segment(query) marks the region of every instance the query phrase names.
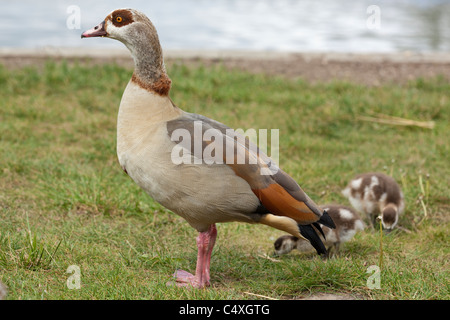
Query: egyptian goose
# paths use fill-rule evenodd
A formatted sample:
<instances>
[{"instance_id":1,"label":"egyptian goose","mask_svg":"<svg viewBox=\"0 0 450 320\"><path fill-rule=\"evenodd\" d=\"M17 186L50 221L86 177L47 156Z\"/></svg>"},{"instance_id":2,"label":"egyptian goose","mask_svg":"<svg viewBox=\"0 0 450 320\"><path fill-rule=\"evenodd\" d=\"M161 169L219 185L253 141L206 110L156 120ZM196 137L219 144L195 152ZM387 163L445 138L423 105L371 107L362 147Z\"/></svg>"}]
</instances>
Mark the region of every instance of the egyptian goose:
<instances>
[{"instance_id":1,"label":"egyptian goose","mask_svg":"<svg viewBox=\"0 0 450 320\"><path fill-rule=\"evenodd\" d=\"M329 205L321 206L320 208L326 211L335 223L336 227L335 229L331 229L325 226L321 226L325 236L324 243L328 250L328 252L334 251L335 254L339 254L340 244L351 240L356 233L364 229L364 224L357 212L354 210L348 207L340 205L331 204ZM274 242L275 254L280 255L288 253L294 249L296 249L302 252L308 252L314 249L309 242L291 235L283 235Z\"/></svg>"},{"instance_id":2,"label":"egyptian goose","mask_svg":"<svg viewBox=\"0 0 450 320\"><path fill-rule=\"evenodd\" d=\"M307 238L320 254L327 251L311 225L321 224L334 228L333 220L311 200L291 177L275 165L271 159L260 151L250 142L223 124L203 116L185 112L176 106L169 97L171 81L166 72L161 47L155 27L143 13L132 9L117 9L109 14L99 25L82 33L81 37L108 37L121 41L130 51L135 63L135 70L123 94L118 113L117 132L117 153L120 165L131 178L156 201L183 218L200 233L197 238L198 255L195 275L178 269L174 275L176 285L202 288L210 285L210 260L217 233L215 223L234 221L263 224L282 230L300 238ZM202 157L206 151L214 149L214 161Z\"/></svg>"},{"instance_id":3,"label":"egyptian goose","mask_svg":"<svg viewBox=\"0 0 450 320\"><path fill-rule=\"evenodd\" d=\"M395 227L398 221L399 215L404 211L404 196L397 182L391 177L382 173L366 173L360 174L353 178L342 192L343 195L348 198L353 207L360 212L366 215L372 227L373 227L376 218L380 218L383 227L389 231Z\"/></svg>"}]
</instances>

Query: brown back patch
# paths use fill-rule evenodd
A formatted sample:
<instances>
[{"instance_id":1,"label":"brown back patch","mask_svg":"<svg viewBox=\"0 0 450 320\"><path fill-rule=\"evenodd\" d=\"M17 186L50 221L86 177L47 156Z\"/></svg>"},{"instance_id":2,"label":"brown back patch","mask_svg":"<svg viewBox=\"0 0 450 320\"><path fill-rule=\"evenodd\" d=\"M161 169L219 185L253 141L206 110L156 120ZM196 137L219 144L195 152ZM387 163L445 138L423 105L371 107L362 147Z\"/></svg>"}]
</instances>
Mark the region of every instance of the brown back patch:
<instances>
[{"instance_id":1,"label":"brown back patch","mask_svg":"<svg viewBox=\"0 0 450 320\"><path fill-rule=\"evenodd\" d=\"M118 9L120 10L115 10L107 19L109 18L113 24L113 25L117 27L121 27L129 24L133 22L134 22L132 12L126 9Z\"/></svg>"},{"instance_id":2,"label":"brown back patch","mask_svg":"<svg viewBox=\"0 0 450 320\"><path fill-rule=\"evenodd\" d=\"M161 77L157 80L153 82L149 83L142 81L134 72L131 80L137 84L142 88L146 90L154 92L162 96L167 96L170 90L171 86L171 81L169 77L165 74L161 75Z\"/></svg>"}]
</instances>

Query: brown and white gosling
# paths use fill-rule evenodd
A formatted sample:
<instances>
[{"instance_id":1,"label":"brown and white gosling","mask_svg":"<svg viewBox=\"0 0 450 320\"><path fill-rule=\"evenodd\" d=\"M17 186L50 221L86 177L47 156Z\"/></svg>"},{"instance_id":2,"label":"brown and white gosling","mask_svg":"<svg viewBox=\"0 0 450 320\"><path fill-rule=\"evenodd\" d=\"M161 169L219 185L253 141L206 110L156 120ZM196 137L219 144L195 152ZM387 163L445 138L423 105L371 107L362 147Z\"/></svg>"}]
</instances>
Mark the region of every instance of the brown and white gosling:
<instances>
[{"instance_id":1,"label":"brown and white gosling","mask_svg":"<svg viewBox=\"0 0 450 320\"><path fill-rule=\"evenodd\" d=\"M348 186L341 192L350 202L355 209L361 213L365 214L371 225L373 227L376 218L380 218L384 229L390 231L397 225L399 216L404 211L404 196L397 182L391 177L382 173L366 173L358 175L350 181Z\"/></svg>"},{"instance_id":2,"label":"brown and white gosling","mask_svg":"<svg viewBox=\"0 0 450 320\"><path fill-rule=\"evenodd\" d=\"M363 230L365 226L362 220L356 211L348 207L340 205L328 205L320 207L322 210L326 210L335 223L336 227L335 229L331 229L325 226L321 226L325 235L324 244L330 252L334 251L334 254L338 254L340 248L340 244L351 240L356 233ZM276 255L280 255L288 253L294 249L296 249L302 252L309 252L314 250L314 249L309 242L290 235L283 235L274 242L275 252Z\"/></svg>"}]
</instances>

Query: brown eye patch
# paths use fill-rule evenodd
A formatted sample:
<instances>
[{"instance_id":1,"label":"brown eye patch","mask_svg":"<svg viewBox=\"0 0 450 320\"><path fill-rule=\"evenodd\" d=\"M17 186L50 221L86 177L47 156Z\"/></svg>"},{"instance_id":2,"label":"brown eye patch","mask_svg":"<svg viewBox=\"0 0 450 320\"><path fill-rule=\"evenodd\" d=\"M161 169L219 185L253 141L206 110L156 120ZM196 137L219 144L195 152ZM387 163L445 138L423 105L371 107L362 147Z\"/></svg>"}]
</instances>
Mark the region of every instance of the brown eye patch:
<instances>
[{"instance_id":1,"label":"brown eye patch","mask_svg":"<svg viewBox=\"0 0 450 320\"><path fill-rule=\"evenodd\" d=\"M113 12L110 18L114 26L119 27L121 27L129 24L133 22L134 21L131 12L127 10L121 9L122 10L117 10Z\"/></svg>"}]
</instances>

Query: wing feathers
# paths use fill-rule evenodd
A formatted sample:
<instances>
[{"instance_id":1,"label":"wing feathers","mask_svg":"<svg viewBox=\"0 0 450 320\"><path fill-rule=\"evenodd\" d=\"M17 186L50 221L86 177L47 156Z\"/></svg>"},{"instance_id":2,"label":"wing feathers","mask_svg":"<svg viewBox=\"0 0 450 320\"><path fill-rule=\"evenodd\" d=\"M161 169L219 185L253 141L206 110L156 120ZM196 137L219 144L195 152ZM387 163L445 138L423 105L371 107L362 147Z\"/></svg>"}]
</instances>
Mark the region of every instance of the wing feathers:
<instances>
[{"instance_id":1,"label":"wing feathers","mask_svg":"<svg viewBox=\"0 0 450 320\"><path fill-rule=\"evenodd\" d=\"M294 179L276 166L268 156L263 153L245 137L239 134L223 124L203 116L188 113L184 113L181 117L168 122L167 126L169 137L177 129L187 130L193 138L196 132L195 123L201 122L202 141L197 145L201 146L202 157L206 148L208 152L215 148L222 151L222 164L228 165L236 174L247 182L254 193L260 200L263 206L276 215L289 217L299 224L304 225L318 221L322 214L318 207L303 191ZM204 140L204 133L211 129L216 130L217 135L213 138ZM196 142L192 139L188 142L183 141L183 148L193 150ZM232 149L229 148L229 142L232 142Z\"/></svg>"},{"instance_id":2,"label":"wing feathers","mask_svg":"<svg viewBox=\"0 0 450 320\"><path fill-rule=\"evenodd\" d=\"M328 227L333 229L336 228L335 224L331 217L329 215L327 211L324 211L318 222Z\"/></svg>"},{"instance_id":3,"label":"wing feathers","mask_svg":"<svg viewBox=\"0 0 450 320\"><path fill-rule=\"evenodd\" d=\"M324 245L319 236L314 229L312 225L299 225L300 232L304 238L308 239L310 243L316 250L318 254L322 255L322 254L326 255L327 251Z\"/></svg>"},{"instance_id":4,"label":"wing feathers","mask_svg":"<svg viewBox=\"0 0 450 320\"><path fill-rule=\"evenodd\" d=\"M263 205L271 212L277 215L286 216L291 218L300 224L309 224L318 221L319 217L313 212L310 209L306 204L293 198L286 190L276 183L274 183L263 189L251 189L260 200Z\"/></svg>"}]
</instances>

